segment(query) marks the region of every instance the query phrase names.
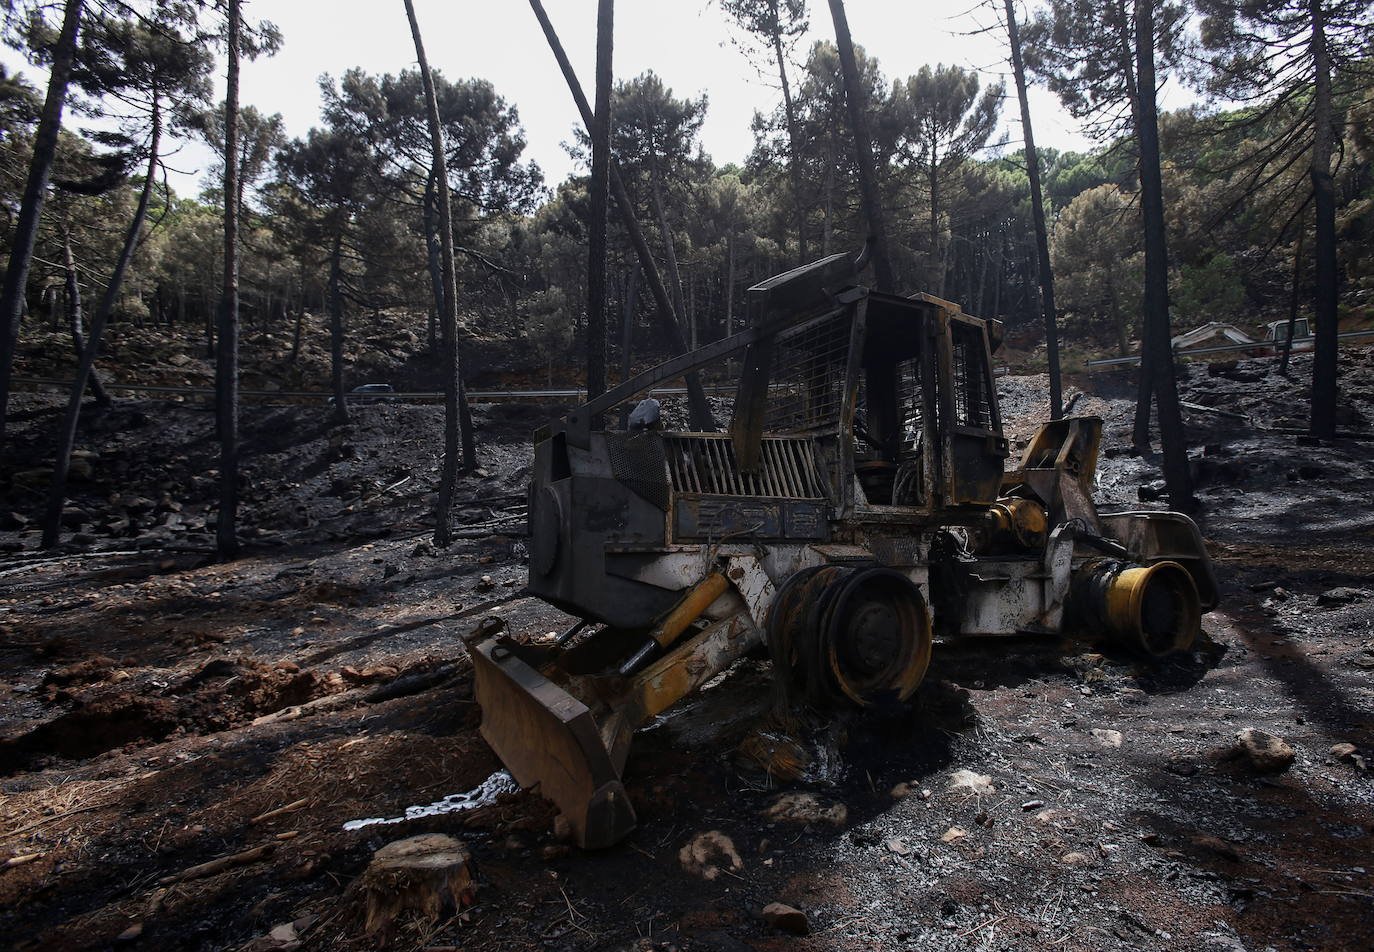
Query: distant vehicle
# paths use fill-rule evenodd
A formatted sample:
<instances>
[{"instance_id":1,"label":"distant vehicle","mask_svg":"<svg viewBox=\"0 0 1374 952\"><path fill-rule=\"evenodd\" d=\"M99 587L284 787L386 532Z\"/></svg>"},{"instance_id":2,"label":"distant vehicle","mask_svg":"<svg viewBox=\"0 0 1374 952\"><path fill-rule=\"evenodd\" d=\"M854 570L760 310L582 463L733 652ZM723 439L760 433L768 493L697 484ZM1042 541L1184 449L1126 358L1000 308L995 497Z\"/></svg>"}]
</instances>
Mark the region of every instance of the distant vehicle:
<instances>
[{"instance_id":1,"label":"distant vehicle","mask_svg":"<svg viewBox=\"0 0 1374 952\"><path fill-rule=\"evenodd\" d=\"M1226 342L1234 344L1255 344L1254 348L1247 351L1249 356L1269 356L1281 353L1287 338L1288 321L1284 319L1266 323L1262 338L1255 339L1234 325L1220 322L1211 322L1174 337L1171 342L1175 352L1187 353L1189 349L1203 345L1213 338L1220 338ZM1292 352L1313 351L1314 341L1307 318L1297 318L1294 322Z\"/></svg>"},{"instance_id":2,"label":"distant vehicle","mask_svg":"<svg viewBox=\"0 0 1374 952\"><path fill-rule=\"evenodd\" d=\"M1218 322L1209 322L1187 332L1174 336L1171 340L1171 346L1176 352L1200 345L1213 338L1219 338L1226 343L1239 344L1254 343L1254 338L1233 324Z\"/></svg>"},{"instance_id":3,"label":"distant vehicle","mask_svg":"<svg viewBox=\"0 0 1374 952\"><path fill-rule=\"evenodd\" d=\"M1289 322L1285 319L1271 322L1266 325L1266 332L1261 341L1262 346L1253 351L1252 355L1261 356L1281 353L1287 340L1287 327ZM1314 349L1315 339L1311 332L1307 318L1297 318L1294 322L1291 352L1308 352Z\"/></svg>"},{"instance_id":4,"label":"distant vehicle","mask_svg":"<svg viewBox=\"0 0 1374 952\"><path fill-rule=\"evenodd\" d=\"M385 383L369 383L354 387L350 392L352 396L351 402L360 404L384 402L388 403L395 402L393 397L386 396L397 393L392 385ZM334 405L335 397L329 397L328 405Z\"/></svg>"}]
</instances>

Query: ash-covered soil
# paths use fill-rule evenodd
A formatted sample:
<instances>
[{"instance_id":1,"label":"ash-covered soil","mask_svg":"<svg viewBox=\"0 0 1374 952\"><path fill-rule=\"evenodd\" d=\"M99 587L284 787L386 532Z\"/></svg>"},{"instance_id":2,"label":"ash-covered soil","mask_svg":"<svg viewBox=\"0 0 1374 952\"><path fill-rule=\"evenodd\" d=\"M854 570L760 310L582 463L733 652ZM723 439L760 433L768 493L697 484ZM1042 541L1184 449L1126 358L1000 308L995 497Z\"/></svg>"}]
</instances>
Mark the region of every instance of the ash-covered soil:
<instances>
[{"instance_id":1,"label":"ash-covered soil","mask_svg":"<svg viewBox=\"0 0 1374 952\"><path fill-rule=\"evenodd\" d=\"M818 748L839 754L815 782L776 786L739 749L766 708L768 666L750 661L638 737L625 777L642 823L625 845L585 854L557 840L552 808L531 793L502 793L475 809L344 830L350 820L386 818L480 787L500 766L480 738L463 635L493 615L518 636L541 638L570 620L522 592L528 432L555 410L527 405L479 407L482 471L462 481L459 542L441 553L425 541L438 464L439 408L394 404L362 405L349 429L326 428L323 408L248 408L243 560L211 563L215 452L211 415L186 404L126 403L89 423L63 552L35 552L45 450L59 402L23 396L0 474L0 855L0 945L26 949L369 949L349 886L380 845L422 832L447 832L468 844L478 879L474 903L435 922L407 921L388 941L392 949L1042 949L1365 950L1374 931L1374 670L1374 523L1370 515L1374 440L1314 443L1286 430L1301 426L1310 362L1300 355L1287 381L1268 358L1190 368L1183 392L1195 455L1203 526L1224 592L1195 652L1162 668L1140 665L1099 645L1021 641L941 646L912 710L806 726ZM1107 420L1098 497L1104 508L1160 507L1157 460L1130 454L1131 388L1108 378L1083 383L1073 410ZM1343 430L1367 435L1374 408L1374 351L1343 351ZM1008 433L1024 441L1044 412L1044 380L1015 376L1001 380ZM1287 770L1262 774L1234 750L1244 727L1281 736L1296 754ZM761 910L776 901L802 911L810 935L797 937L766 922ZM189 875L199 864L262 847L243 862ZM686 870L681 853L695 844L713 878ZM729 839L739 862L700 838L711 831Z\"/></svg>"}]
</instances>

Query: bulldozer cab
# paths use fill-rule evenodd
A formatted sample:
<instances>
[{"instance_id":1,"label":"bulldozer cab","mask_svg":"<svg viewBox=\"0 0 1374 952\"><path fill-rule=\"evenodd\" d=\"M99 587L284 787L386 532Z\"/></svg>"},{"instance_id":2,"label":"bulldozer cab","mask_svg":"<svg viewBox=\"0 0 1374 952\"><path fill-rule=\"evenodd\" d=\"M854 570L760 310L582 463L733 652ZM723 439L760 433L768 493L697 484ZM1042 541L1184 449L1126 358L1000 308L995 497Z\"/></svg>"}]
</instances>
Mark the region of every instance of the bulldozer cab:
<instances>
[{"instance_id":1,"label":"bulldozer cab","mask_svg":"<svg viewBox=\"0 0 1374 952\"><path fill-rule=\"evenodd\" d=\"M924 294L907 297L877 293L853 294L833 294L839 306L748 345L730 429L735 456L746 472L757 463L757 444L764 433L812 438L827 470L831 498L841 519L907 519L945 509L988 504L996 499L1008 450L1002 431L990 356L1000 337L1000 324L965 316L955 304ZM808 276L793 272L751 289L753 312L765 320L778 307L773 297ZM795 295L785 297L795 307Z\"/></svg>"},{"instance_id":2,"label":"bulldozer cab","mask_svg":"<svg viewBox=\"0 0 1374 952\"><path fill-rule=\"evenodd\" d=\"M991 323L964 315L956 305L924 294L908 298L870 293L859 319L863 344L854 372L858 399L850 426L856 484L853 515L861 519L867 511L896 509L898 518L911 519L919 512L989 504L996 498L1007 453L991 371Z\"/></svg>"}]
</instances>

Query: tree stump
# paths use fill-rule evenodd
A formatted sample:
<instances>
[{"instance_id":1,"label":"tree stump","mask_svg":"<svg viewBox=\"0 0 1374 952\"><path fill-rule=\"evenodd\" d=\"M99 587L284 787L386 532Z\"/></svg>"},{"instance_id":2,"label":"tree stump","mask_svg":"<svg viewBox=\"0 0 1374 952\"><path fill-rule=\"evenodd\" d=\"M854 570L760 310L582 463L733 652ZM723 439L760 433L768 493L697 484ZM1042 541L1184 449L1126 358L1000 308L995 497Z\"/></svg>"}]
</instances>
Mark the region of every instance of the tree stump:
<instances>
[{"instance_id":1,"label":"tree stump","mask_svg":"<svg viewBox=\"0 0 1374 952\"><path fill-rule=\"evenodd\" d=\"M388 933L397 919L409 911L434 922L448 909L457 909L472 902L476 887L470 853L461 842L442 834L424 834L390 843L377 850L369 865L348 890L362 903L364 918L363 930L369 934Z\"/></svg>"}]
</instances>

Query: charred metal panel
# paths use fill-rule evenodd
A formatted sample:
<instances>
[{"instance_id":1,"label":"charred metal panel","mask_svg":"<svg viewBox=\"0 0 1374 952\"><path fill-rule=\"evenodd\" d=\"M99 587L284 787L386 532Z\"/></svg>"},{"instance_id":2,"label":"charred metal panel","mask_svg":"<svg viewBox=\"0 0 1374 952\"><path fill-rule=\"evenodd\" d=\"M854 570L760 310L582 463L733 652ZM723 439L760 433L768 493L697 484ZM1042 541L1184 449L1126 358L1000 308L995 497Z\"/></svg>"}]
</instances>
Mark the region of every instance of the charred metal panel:
<instances>
[{"instance_id":1,"label":"charred metal panel","mask_svg":"<svg viewBox=\"0 0 1374 952\"><path fill-rule=\"evenodd\" d=\"M757 499L743 499L731 496L703 496L691 494L679 494L676 498L674 532L674 539L679 540L694 538L719 538L726 535L737 535L762 538L783 538L782 501Z\"/></svg>"},{"instance_id":2,"label":"charred metal panel","mask_svg":"<svg viewBox=\"0 0 1374 952\"><path fill-rule=\"evenodd\" d=\"M1186 515L1174 512L1137 511L1101 516L1105 534L1123 543L1134 558L1146 564L1162 561L1175 561L1187 570L1195 585L1203 612L1213 610L1219 602L1219 590L1208 553L1196 524Z\"/></svg>"},{"instance_id":3,"label":"charred metal panel","mask_svg":"<svg viewBox=\"0 0 1374 952\"><path fill-rule=\"evenodd\" d=\"M532 533L528 590L569 612L621 627L633 627L669 608L675 594L649 585L607 574L604 551L609 544L662 546L666 538L666 513L614 477L611 455L602 434L596 434L586 450L554 437L537 444L529 516Z\"/></svg>"},{"instance_id":4,"label":"charred metal panel","mask_svg":"<svg viewBox=\"0 0 1374 952\"><path fill-rule=\"evenodd\" d=\"M961 634L972 636L1014 635L1037 626L1048 607L1047 576L1041 561L1037 559L997 561L980 561L961 565L966 593L959 628Z\"/></svg>"},{"instance_id":5,"label":"charred metal panel","mask_svg":"<svg viewBox=\"0 0 1374 952\"><path fill-rule=\"evenodd\" d=\"M826 508L823 503L802 501L718 495L677 494L674 509L674 540L703 539L720 539L727 536L767 539L826 539L829 533Z\"/></svg>"},{"instance_id":6,"label":"charred metal panel","mask_svg":"<svg viewBox=\"0 0 1374 952\"><path fill-rule=\"evenodd\" d=\"M784 503L784 532L788 539L824 539L828 537L828 524L826 507L817 504L798 502Z\"/></svg>"},{"instance_id":7,"label":"charred metal panel","mask_svg":"<svg viewBox=\"0 0 1374 952\"><path fill-rule=\"evenodd\" d=\"M770 278L748 289L747 297L751 318L754 322L770 319L780 315L813 313L833 305L838 294L859 283L853 255L836 254Z\"/></svg>"}]
</instances>

